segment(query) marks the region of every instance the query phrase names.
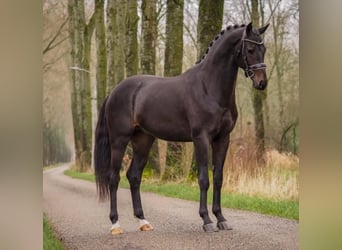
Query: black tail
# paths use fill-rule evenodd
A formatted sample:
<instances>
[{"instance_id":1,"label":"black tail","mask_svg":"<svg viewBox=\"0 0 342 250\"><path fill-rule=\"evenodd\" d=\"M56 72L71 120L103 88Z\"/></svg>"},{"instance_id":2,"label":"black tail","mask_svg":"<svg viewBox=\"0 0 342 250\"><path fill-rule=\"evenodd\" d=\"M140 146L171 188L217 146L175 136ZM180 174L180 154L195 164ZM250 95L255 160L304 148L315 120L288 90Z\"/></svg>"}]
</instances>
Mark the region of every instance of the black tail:
<instances>
[{"instance_id":1,"label":"black tail","mask_svg":"<svg viewBox=\"0 0 342 250\"><path fill-rule=\"evenodd\" d=\"M107 97L104 102L101 108L99 113L98 120L95 133L94 160L97 191L99 196L99 200L106 200L109 196L109 176L111 156L111 149L107 127L105 116L105 108L108 97Z\"/></svg>"}]
</instances>

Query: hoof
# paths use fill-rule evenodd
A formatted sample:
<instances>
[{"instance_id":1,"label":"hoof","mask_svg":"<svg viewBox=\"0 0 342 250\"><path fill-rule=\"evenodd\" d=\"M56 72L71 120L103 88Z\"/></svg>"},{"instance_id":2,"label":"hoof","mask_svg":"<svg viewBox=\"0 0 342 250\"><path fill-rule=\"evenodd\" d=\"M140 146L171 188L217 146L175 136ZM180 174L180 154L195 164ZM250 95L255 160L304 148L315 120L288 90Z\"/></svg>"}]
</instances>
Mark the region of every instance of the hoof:
<instances>
[{"instance_id":1,"label":"hoof","mask_svg":"<svg viewBox=\"0 0 342 250\"><path fill-rule=\"evenodd\" d=\"M203 230L206 232L218 232L219 230L215 227L213 223L211 223L203 225Z\"/></svg>"},{"instance_id":2,"label":"hoof","mask_svg":"<svg viewBox=\"0 0 342 250\"><path fill-rule=\"evenodd\" d=\"M149 224L145 224L140 227L140 231L150 231L154 229L151 224L147 223Z\"/></svg>"},{"instance_id":3,"label":"hoof","mask_svg":"<svg viewBox=\"0 0 342 250\"><path fill-rule=\"evenodd\" d=\"M123 234L124 233L123 229L120 227L115 227L117 228L113 228L112 227L111 232L112 235Z\"/></svg>"},{"instance_id":4,"label":"hoof","mask_svg":"<svg viewBox=\"0 0 342 250\"><path fill-rule=\"evenodd\" d=\"M227 221L222 221L217 223L217 228L218 226L219 230L232 230L232 227L228 225Z\"/></svg>"}]
</instances>

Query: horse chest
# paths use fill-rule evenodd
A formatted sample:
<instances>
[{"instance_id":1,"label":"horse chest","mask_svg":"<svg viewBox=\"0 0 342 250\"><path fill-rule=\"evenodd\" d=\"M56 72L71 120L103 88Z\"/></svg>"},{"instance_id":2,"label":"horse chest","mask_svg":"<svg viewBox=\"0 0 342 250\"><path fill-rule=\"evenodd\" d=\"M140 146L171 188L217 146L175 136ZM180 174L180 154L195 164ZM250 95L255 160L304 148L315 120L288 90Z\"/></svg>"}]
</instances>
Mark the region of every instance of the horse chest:
<instances>
[{"instance_id":1,"label":"horse chest","mask_svg":"<svg viewBox=\"0 0 342 250\"><path fill-rule=\"evenodd\" d=\"M190 117L192 136L198 135L202 133L206 133L212 137L215 137L216 135L224 133L225 134L231 132L235 125L237 117L236 109L231 109L223 108L217 105L209 105L201 107L201 109L197 108L195 113L194 111Z\"/></svg>"}]
</instances>

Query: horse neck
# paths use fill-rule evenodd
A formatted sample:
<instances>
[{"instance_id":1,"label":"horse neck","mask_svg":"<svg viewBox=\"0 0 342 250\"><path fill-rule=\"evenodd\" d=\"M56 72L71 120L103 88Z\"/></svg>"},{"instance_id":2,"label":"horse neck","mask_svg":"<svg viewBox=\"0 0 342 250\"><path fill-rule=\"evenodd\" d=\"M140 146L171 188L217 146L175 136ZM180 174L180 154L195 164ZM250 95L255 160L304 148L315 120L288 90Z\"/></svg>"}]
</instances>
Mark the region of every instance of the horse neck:
<instances>
[{"instance_id":1,"label":"horse neck","mask_svg":"<svg viewBox=\"0 0 342 250\"><path fill-rule=\"evenodd\" d=\"M219 103L220 107L228 107L233 101L235 104L235 89L238 70L238 67L235 61L234 54L235 47L236 43L240 38L240 36L236 37L236 34L235 36L225 37L219 38L223 40L216 41L217 44L210 48L209 52L199 66L200 66L202 72L202 83L207 91L208 95L214 100ZM226 34L228 36L231 34Z\"/></svg>"}]
</instances>

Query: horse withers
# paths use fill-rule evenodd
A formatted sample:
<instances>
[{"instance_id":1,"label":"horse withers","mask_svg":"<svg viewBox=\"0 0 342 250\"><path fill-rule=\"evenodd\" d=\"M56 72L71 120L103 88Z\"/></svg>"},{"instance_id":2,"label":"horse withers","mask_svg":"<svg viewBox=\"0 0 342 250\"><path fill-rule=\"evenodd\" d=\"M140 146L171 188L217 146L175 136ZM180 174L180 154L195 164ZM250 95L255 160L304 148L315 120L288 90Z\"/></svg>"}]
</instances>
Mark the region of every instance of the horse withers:
<instances>
[{"instance_id":1,"label":"horse withers","mask_svg":"<svg viewBox=\"0 0 342 250\"><path fill-rule=\"evenodd\" d=\"M139 75L130 77L119 83L105 100L99 113L99 117L96 129L94 154L95 162L95 171L97 188L100 199L110 198L110 219L112 223L111 234L119 234L123 232L118 219L117 202L117 190L120 179L120 172L122 161L127 144L131 142L133 150L133 158L126 174L129 181L135 217L140 220L140 230L148 231L153 229L152 225L145 219L141 202L140 191L140 186L143 170L148 159L150 149L155 139L160 138L165 140L186 142L192 141L194 145L200 192L200 204L199 213L203 221L203 230L209 232L231 229L221 211L221 191L223 176L222 171L229 144L229 137L238 117L235 99L235 91L238 68L242 68L251 80L254 88L261 90L265 89L267 85L266 68L264 61L265 48L261 35L267 30L268 25L259 29L253 28L251 23L246 26L242 25L229 26L218 35L210 44L204 57L191 68L179 76L171 77L162 77L147 75ZM212 211L217 219L217 227L210 219L207 206L207 191L209 187L208 168L210 146L212 150L213 176L213 196Z\"/></svg>"}]
</instances>

